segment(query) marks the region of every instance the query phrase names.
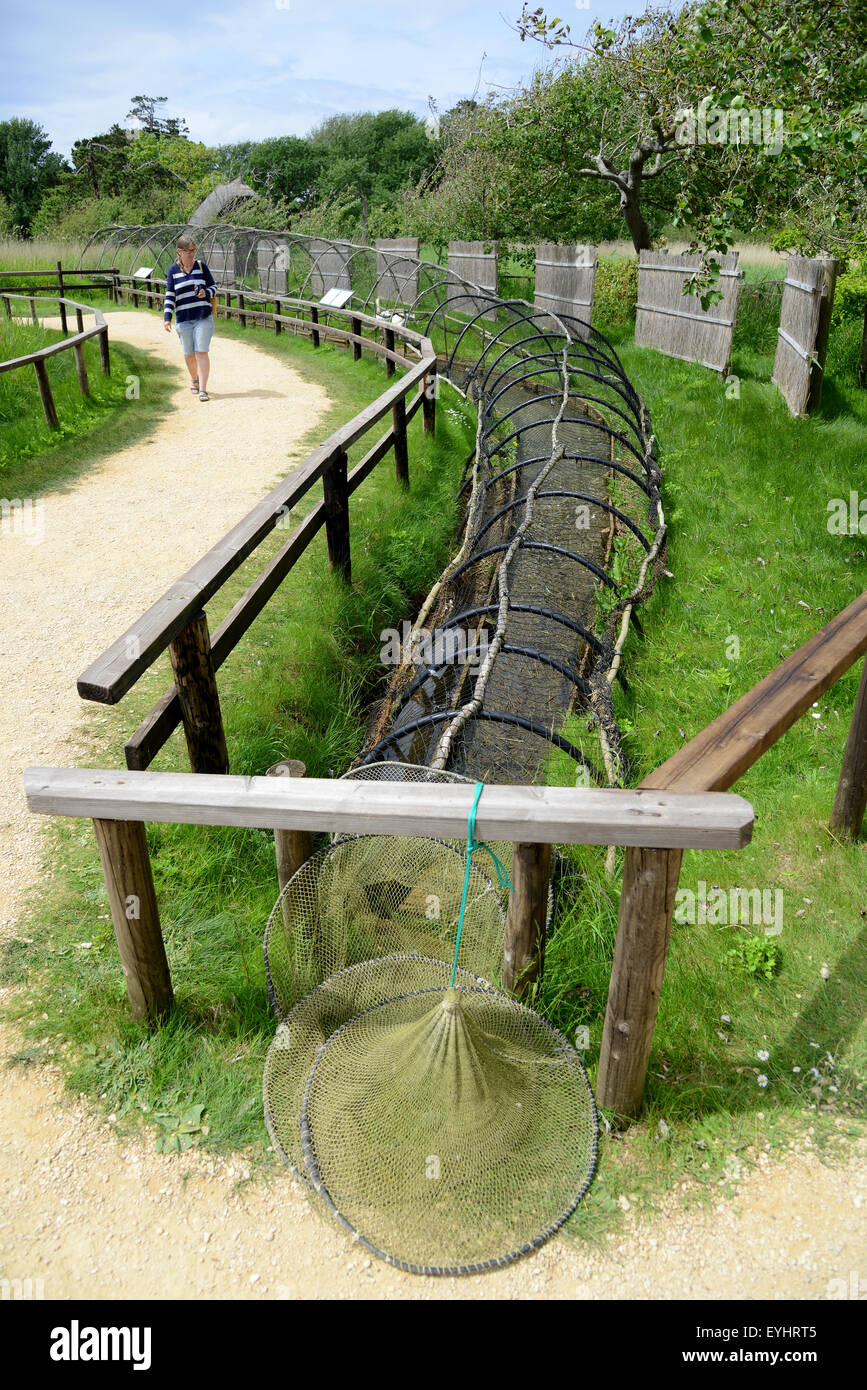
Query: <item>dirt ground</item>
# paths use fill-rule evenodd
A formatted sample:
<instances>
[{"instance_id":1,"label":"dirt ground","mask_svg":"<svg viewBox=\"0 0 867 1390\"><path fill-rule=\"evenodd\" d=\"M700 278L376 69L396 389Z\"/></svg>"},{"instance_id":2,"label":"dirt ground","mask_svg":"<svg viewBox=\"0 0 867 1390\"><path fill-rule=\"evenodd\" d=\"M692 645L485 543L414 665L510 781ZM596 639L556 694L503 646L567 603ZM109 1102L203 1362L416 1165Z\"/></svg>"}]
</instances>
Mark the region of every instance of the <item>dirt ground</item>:
<instances>
[{"instance_id":1,"label":"dirt ground","mask_svg":"<svg viewBox=\"0 0 867 1390\"><path fill-rule=\"evenodd\" d=\"M252 1180L243 1160L224 1161L199 1153L158 1156L146 1140L123 1138L88 1106L65 1095L56 1068L0 1068L0 1279L41 1279L45 1298L563 1298L824 1299L867 1287L867 1140L854 1146L844 1167L829 1168L812 1152L809 1138L783 1161L765 1153L740 1183L738 1195L702 1209L684 1208L681 1192L672 1191L652 1219L625 1213L623 1232L585 1250L560 1238L508 1269L455 1281L408 1276L370 1258L318 1210L289 1175ZM39 825L26 812L20 778L27 765L71 765L83 756L75 678L167 585L225 532L283 473L288 449L321 417L328 403L323 391L250 343L215 339L210 404L191 395L176 340L151 316L119 312L110 316L110 335L177 363L178 384L171 413L143 440L100 463L68 490L44 497L44 539L4 536L0 552L0 589L4 610L0 648L0 934L12 933L23 896L39 887ZM9 1028L0 1031L0 1058L15 1048Z\"/></svg>"}]
</instances>

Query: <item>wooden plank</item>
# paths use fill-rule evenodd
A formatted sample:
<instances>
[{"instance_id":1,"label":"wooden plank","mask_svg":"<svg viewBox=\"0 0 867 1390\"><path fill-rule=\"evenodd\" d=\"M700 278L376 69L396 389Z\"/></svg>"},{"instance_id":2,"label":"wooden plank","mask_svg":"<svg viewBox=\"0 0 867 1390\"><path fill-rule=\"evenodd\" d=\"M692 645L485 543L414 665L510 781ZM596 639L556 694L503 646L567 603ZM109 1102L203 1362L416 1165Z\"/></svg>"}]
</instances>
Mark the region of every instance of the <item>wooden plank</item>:
<instances>
[{"instance_id":1,"label":"wooden plank","mask_svg":"<svg viewBox=\"0 0 867 1390\"><path fill-rule=\"evenodd\" d=\"M641 1105L663 978L683 850L633 847L626 851L615 951L605 1017L596 1092L599 1105L627 1118L636 1115Z\"/></svg>"},{"instance_id":2,"label":"wooden plank","mask_svg":"<svg viewBox=\"0 0 867 1390\"><path fill-rule=\"evenodd\" d=\"M464 837L475 790L469 783L431 787L425 784L368 782L336 779L285 779L85 769L30 768L24 778L30 810L34 813L196 824L250 826L335 832ZM482 794L477 819L477 838L522 843L573 843L735 849L749 842L752 832L753 808L739 796L612 789L489 785Z\"/></svg>"},{"instance_id":3,"label":"wooden plank","mask_svg":"<svg viewBox=\"0 0 867 1390\"><path fill-rule=\"evenodd\" d=\"M361 437L421 380L431 365L423 358L399 381L323 443L165 593L78 678L77 689L82 698L109 704L117 703L197 611L215 592L320 477L329 459L339 450L345 450Z\"/></svg>"},{"instance_id":4,"label":"wooden plank","mask_svg":"<svg viewBox=\"0 0 867 1390\"><path fill-rule=\"evenodd\" d=\"M865 661L845 751L842 768L830 821L830 828L836 834L846 839L856 839L859 835L867 807L867 659Z\"/></svg>"},{"instance_id":5,"label":"wooden plank","mask_svg":"<svg viewBox=\"0 0 867 1390\"><path fill-rule=\"evenodd\" d=\"M725 712L641 782L642 788L706 791L725 791L867 650L867 590Z\"/></svg>"},{"instance_id":6,"label":"wooden plank","mask_svg":"<svg viewBox=\"0 0 867 1390\"><path fill-rule=\"evenodd\" d=\"M808 413L814 413L820 408L835 291L836 280L839 267L839 260L825 256L822 260L823 272L823 281L814 352L814 360L811 366L808 397L806 407Z\"/></svg>"},{"instance_id":7,"label":"wooden plank","mask_svg":"<svg viewBox=\"0 0 867 1390\"><path fill-rule=\"evenodd\" d=\"M94 819L94 825L117 941L133 1014L136 1019L154 1025L169 1012L173 1003L171 980L160 925L144 825L139 822Z\"/></svg>"},{"instance_id":8,"label":"wooden plank","mask_svg":"<svg viewBox=\"0 0 867 1390\"><path fill-rule=\"evenodd\" d=\"M64 294L63 272L62 261L56 262L57 270L57 281L60 298L59 305L62 331L64 335L68 333L68 327L66 311L66 306L63 298Z\"/></svg>"},{"instance_id":9,"label":"wooden plank","mask_svg":"<svg viewBox=\"0 0 867 1390\"><path fill-rule=\"evenodd\" d=\"M169 645L169 650L192 770L198 774L228 774L229 764L206 616L199 611Z\"/></svg>"},{"instance_id":10,"label":"wooden plank","mask_svg":"<svg viewBox=\"0 0 867 1390\"><path fill-rule=\"evenodd\" d=\"M546 843L516 843L513 847L511 874L512 887L505 925L503 989L523 999L531 995L536 981L541 979L544 967L545 934L549 891L551 846Z\"/></svg>"}]
</instances>

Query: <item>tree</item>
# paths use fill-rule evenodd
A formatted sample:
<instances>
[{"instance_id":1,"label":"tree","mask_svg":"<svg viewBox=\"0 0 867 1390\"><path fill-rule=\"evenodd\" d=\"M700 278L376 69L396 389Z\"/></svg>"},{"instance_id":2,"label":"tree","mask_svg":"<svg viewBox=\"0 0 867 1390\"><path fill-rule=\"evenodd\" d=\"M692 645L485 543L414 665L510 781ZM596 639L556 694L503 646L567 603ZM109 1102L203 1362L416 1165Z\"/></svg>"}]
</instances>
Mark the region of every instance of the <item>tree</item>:
<instances>
[{"instance_id":1,"label":"tree","mask_svg":"<svg viewBox=\"0 0 867 1390\"><path fill-rule=\"evenodd\" d=\"M399 190L419 180L435 163L435 155L424 125L414 114L397 110L330 117L311 133L309 139L314 148L322 152L322 165L317 184L319 192L327 198L335 198L350 190L361 203L362 242L367 240L369 206L373 198L382 203L392 201Z\"/></svg>"},{"instance_id":2,"label":"tree","mask_svg":"<svg viewBox=\"0 0 867 1390\"><path fill-rule=\"evenodd\" d=\"M61 156L51 151L51 140L41 126L26 118L13 118L0 123L0 196L8 206L8 214L14 226L25 234L29 232L33 218L46 191L58 182L65 165Z\"/></svg>"},{"instance_id":3,"label":"tree","mask_svg":"<svg viewBox=\"0 0 867 1390\"><path fill-rule=\"evenodd\" d=\"M127 115L127 119L137 119L141 124L143 129L154 136L176 138L188 135L190 131L183 118L172 117L162 121L156 114L156 108L167 103L167 98L138 95L132 98L132 106Z\"/></svg>"},{"instance_id":4,"label":"tree","mask_svg":"<svg viewBox=\"0 0 867 1390\"><path fill-rule=\"evenodd\" d=\"M267 140L251 146L239 170L255 189L274 201L281 202L291 209L302 209L310 206L315 199L317 182L325 157L324 148L299 137L285 136Z\"/></svg>"}]
</instances>

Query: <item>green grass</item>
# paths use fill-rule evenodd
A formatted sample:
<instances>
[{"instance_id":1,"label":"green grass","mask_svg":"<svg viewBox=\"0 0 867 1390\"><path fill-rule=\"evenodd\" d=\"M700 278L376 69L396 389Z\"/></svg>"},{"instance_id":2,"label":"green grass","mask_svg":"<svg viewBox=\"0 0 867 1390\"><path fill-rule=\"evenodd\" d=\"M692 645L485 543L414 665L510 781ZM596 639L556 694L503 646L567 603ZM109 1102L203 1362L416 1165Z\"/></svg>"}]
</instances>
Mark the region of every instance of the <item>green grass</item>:
<instances>
[{"instance_id":1,"label":"green grass","mask_svg":"<svg viewBox=\"0 0 867 1390\"><path fill-rule=\"evenodd\" d=\"M144 434L167 411L166 394L172 384L172 371L143 351L113 341L109 327L111 376L102 376L97 341L86 342L84 353L91 395L84 398L79 388L73 351L67 350L50 358L46 365L60 427L52 430L45 421L34 368L28 365L0 374L0 496L36 498L46 490L70 483L86 468ZM25 355L64 338L60 331L17 321L0 320L0 361ZM147 384L137 395L132 377Z\"/></svg>"},{"instance_id":2,"label":"green grass","mask_svg":"<svg viewBox=\"0 0 867 1390\"><path fill-rule=\"evenodd\" d=\"M61 1066L71 1090L94 1097L122 1125L157 1119L150 1138L172 1146L200 1143L225 1150L242 1147L253 1157L267 1152L261 1105L261 1069L275 1026L266 1001L262 949L265 924L277 893L272 835L263 831L154 826L147 832L178 1007L166 1026L152 1035L131 1022L97 856L89 825L61 820L47 834L47 875L4 955L5 1014L19 1022L23 1035L18 1061L51 1061ZM315 777L342 773L363 741L368 704L382 675L379 633L412 611L447 559L456 521L454 495L474 431L474 413L444 389L434 439L423 436L421 411L409 425L410 492L396 486L390 456L365 482L351 501L353 585L351 590L328 572L324 533L317 538L219 674L220 692L232 771L259 775L280 758L301 758ZM219 332L264 347L328 388L333 404L299 454L370 402L386 386L383 366L285 335L278 339L221 321ZM164 658L117 708L91 707L86 730L91 747L84 763L122 767L122 742L171 680ZM277 531L208 607L211 630L285 537ZM183 737L178 731L152 766L165 770L187 769ZM350 465L371 445L370 437L351 450ZM192 1113L183 1135L177 1126Z\"/></svg>"},{"instance_id":3,"label":"green grass","mask_svg":"<svg viewBox=\"0 0 867 1390\"><path fill-rule=\"evenodd\" d=\"M838 844L827 827L860 672L860 662L732 788L752 802L757 816L752 844L740 852L686 852L680 887L760 888L783 891L783 931L767 938L763 926L674 924L651 1059L644 1117L615 1144L602 1145L600 1176L570 1228L585 1237L619 1220L618 1195L650 1203L680 1180L701 1197L736 1192L735 1161L747 1167L760 1149L781 1147L807 1134L812 1144L828 1147L863 1124L867 1054L863 1002L867 994L867 840ZM650 409L664 474L663 496L670 529L669 566L675 578L663 581L642 616L644 638L632 630L622 663L629 689L615 688L615 702L635 783L707 725L862 591L867 580L867 536L836 537L827 533L827 500L867 489L863 456L867 395L853 386L854 341L839 333L829 366L822 413L814 419L794 421L769 378L773 359L744 347L733 355L741 398L729 398L716 374L634 347L627 338L615 342L628 374ZM581 1024L591 1030L587 1061L595 1078L615 935L622 863L609 881L598 850L565 850L557 931L548 946L542 1007L570 1037ZM565 733L595 753L585 720L571 719ZM564 761L553 760L552 780L567 781ZM780 957L761 969L768 948Z\"/></svg>"}]
</instances>

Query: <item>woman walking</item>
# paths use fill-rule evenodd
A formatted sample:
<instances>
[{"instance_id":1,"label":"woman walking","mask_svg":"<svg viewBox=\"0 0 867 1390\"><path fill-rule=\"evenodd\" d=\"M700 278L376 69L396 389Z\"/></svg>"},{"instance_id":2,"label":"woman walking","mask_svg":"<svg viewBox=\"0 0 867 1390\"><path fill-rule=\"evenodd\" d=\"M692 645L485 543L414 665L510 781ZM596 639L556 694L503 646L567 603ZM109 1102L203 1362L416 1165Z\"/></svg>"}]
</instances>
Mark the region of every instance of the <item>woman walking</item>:
<instances>
[{"instance_id":1,"label":"woman walking","mask_svg":"<svg viewBox=\"0 0 867 1390\"><path fill-rule=\"evenodd\" d=\"M206 263L195 258L195 242L189 234L182 234L176 243L177 261L169 268L164 308L164 325L167 332L171 331L172 314L176 316L177 328L191 379L191 390L198 393L199 401L209 401L207 386L209 371L208 349L213 334L216 297L216 284Z\"/></svg>"}]
</instances>

